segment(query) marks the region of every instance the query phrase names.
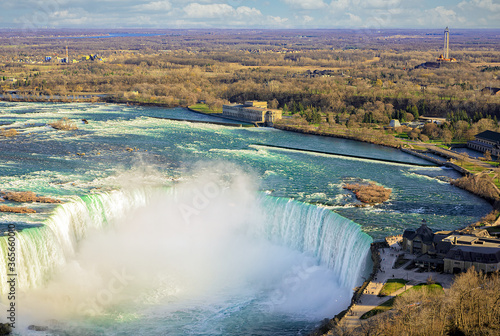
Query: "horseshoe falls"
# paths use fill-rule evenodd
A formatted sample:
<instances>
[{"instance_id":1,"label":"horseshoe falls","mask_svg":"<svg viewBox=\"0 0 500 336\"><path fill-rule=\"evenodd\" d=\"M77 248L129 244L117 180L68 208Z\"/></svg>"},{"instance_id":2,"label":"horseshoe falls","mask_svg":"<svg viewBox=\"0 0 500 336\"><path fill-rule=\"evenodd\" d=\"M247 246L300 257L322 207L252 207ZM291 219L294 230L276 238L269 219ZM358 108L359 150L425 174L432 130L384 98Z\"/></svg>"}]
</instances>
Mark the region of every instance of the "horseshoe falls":
<instances>
[{"instance_id":1,"label":"horseshoe falls","mask_svg":"<svg viewBox=\"0 0 500 336\"><path fill-rule=\"evenodd\" d=\"M460 227L481 217L492 209L486 202L450 185L446 180L455 177L454 172L436 167L419 167L295 151L255 147L254 143L303 148L413 163L422 161L395 150L344 140L289 133L271 129L228 127L155 118L196 119L196 115L182 109L145 108L98 104L0 103L0 123L18 129L18 137L0 139L0 191L29 191L63 200L61 205L3 202L11 206L25 206L37 210L32 214L0 213L0 229L8 234L0 237L0 269L1 309L9 305L8 230L15 227L16 306L16 334L32 335L27 326L33 324L47 326L46 335L290 335L307 334L324 318L330 318L348 306L353 291L369 268L369 245L374 240L418 225L423 218L433 227L445 230ZM393 190L390 201L370 208L358 208L352 194L342 189L342 183L368 179ZM63 116L76 121L86 119L89 124L79 123L77 131L61 132L45 126Z\"/></svg>"}]
</instances>

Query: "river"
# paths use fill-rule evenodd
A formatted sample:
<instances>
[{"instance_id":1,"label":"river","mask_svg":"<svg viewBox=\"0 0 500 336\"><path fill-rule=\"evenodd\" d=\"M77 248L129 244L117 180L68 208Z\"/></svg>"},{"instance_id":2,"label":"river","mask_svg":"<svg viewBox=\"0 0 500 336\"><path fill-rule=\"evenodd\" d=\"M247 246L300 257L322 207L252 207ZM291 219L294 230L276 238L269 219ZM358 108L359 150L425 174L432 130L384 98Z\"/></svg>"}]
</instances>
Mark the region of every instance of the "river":
<instances>
[{"instance_id":1,"label":"river","mask_svg":"<svg viewBox=\"0 0 500 336\"><path fill-rule=\"evenodd\" d=\"M307 333L323 318L332 316L348 305L353 289L365 273L369 242L402 232L405 228L418 226L424 218L433 229L452 229L462 227L480 218L492 209L486 201L448 184L447 179L459 177L455 171L438 167L421 167L403 163L423 164L427 162L394 149L348 140L292 133L269 128L232 127L158 118L172 118L208 122L210 118L179 108L172 109L105 104L23 103L0 102L0 122L20 131L16 137L0 139L0 190L27 190L64 200L64 205L35 204L36 214L1 214L0 223L3 232L13 222L18 230L33 227L18 234L19 251L19 292L28 293L18 317L21 327L35 322L46 326L52 319L51 333L68 332L73 335L177 334L182 335L294 335ZM390 201L363 209L349 191L342 189L342 183L362 180L375 182L393 190ZM78 127L75 131L58 131L46 125L64 117L74 120ZM257 144L299 148L305 151L266 147ZM393 160L400 163L374 161L369 158ZM342 153L366 158L343 157Z\"/></svg>"}]
</instances>

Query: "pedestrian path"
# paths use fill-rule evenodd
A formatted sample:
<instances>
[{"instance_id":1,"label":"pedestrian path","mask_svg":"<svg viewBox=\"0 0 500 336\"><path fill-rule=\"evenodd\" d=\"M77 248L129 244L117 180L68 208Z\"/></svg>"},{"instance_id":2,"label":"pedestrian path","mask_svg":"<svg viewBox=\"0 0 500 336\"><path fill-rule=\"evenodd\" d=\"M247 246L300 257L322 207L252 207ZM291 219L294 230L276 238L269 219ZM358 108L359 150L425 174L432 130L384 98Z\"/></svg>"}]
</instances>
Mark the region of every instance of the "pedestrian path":
<instances>
[{"instance_id":1,"label":"pedestrian path","mask_svg":"<svg viewBox=\"0 0 500 336\"><path fill-rule=\"evenodd\" d=\"M375 277L368 285L360 298L356 303L352 305L348 312L341 321L342 325L350 329L356 328L362 325L365 320L360 320L360 317L367 312L380 305L384 302L402 293L414 285L421 283L426 282L429 276L432 276L433 280L440 283L445 288L449 288L453 279L452 275L430 272L419 273L412 270L408 271L403 268L406 264L399 268L392 268L399 254L404 253L394 248L384 248L379 250L380 252L381 264L380 268ZM400 289L388 296L381 297L377 296L387 280L393 278L406 279L409 281L406 286ZM406 254L405 257L409 259L414 258L414 256Z\"/></svg>"}]
</instances>

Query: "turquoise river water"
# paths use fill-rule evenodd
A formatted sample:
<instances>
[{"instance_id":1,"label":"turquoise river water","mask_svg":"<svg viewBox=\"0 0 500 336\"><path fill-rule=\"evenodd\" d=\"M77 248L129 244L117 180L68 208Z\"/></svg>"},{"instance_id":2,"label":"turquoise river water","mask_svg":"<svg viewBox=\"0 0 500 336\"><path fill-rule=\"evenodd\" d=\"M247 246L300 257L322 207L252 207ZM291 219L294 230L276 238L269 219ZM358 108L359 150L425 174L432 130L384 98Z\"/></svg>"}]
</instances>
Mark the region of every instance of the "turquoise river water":
<instances>
[{"instance_id":1,"label":"turquoise river water","mask_svg":"<svg viewBox=\"0 0 500 336\"><path fill-rule=\"evenodd\" d=\"M438 167L424 166L429 163L394 149L346 140L291 133L269 128L235 127L161 119L170 118L198 121L221 121L180 108L171 109L100 104L0 103L0 128L16 128L20 134L11 138L0 138L0 191L29 191L61 199L63 204L23 204L38 210L35 214L0 213L1 232L16 227L16 333L20 335L41 334L27 329L30 324L48 326L47 335L306 335L324 318L332 316L347 307L354 288L366 274L369 245L372 241L417 226L424 218L433 229L455 229L466 225L489 213L491 206L479 198L450 185L448 180L459 176L455 171ZM359 207L352 193L342 188L343 183L368 180L393 189L389 202L367 208ZM3 256L0 260L2 306L7 307L13 301L8 299L7 240L5 235L0 241ZM74 120L79 129L72 131L58 131L47 125L63 117ZM294 151L264 146L258 144L299 148L304 150ZM337 153L333 155L307 152L308 150ZM403 163L380 162L369 158L398 161ZM345 157L340 154L366 157L362 159Z\"/></svg>"}]
</instances>

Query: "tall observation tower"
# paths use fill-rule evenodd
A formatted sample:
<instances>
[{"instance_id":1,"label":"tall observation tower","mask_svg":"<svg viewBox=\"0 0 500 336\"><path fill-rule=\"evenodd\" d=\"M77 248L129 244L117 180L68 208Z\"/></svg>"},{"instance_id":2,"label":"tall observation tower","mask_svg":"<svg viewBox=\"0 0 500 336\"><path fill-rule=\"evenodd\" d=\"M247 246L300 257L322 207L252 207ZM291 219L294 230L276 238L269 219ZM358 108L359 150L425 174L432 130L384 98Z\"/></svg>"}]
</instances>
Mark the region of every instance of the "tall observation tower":
<instances>
[{"instance_id":1,"label":"tall observation tower","mask_svg":"<svg viewBox=\"0 0 500 336\"><path fill-rule=\"evenodd\" d=\"M443 53L444 59L449 59L449 29L447 26L444 32L444 46Z\"/></svg>"},{"instance_id":2,"label":"tall observation tower","mask_svg":"<svg viewBox=\"0 0 500 336\"><path fill-rule=\"evenodd\" d=\"M446 62L454 62L457 60L454 58L450 58L449 55L449 44L450 32L448 27L447 26L444 32L444 43L443 52L437 60L437 61Z\"/></svg>"}]
</instances>

